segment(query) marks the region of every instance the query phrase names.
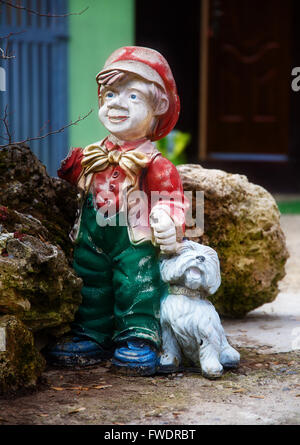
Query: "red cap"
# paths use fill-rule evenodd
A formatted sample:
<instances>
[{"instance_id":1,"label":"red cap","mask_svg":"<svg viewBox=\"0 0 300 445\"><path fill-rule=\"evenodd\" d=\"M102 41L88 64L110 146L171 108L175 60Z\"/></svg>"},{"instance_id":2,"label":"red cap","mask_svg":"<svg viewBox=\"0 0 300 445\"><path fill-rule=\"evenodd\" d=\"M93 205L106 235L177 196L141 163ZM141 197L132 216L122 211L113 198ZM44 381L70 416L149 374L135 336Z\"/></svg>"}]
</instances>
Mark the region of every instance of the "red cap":
<instances>
[{"instance_id":1,"label":"red cap","mask_svg":"<svg viewBox=\"0 0 300 445\"><path fill-rule=\"evenodd\" d=\"M180 109L180 103L174 78L168 63L164 57L157 51L149 48L133 46L129 46L120 48L113 52L111 56L107 59L103 68L96 77L98 84L100 80L98 77L111 70L118 70L136 74L148 81L158 84L167 94L169 101L169 106L166 113L158 117L159 121L151 137L152 140L157 140L162 138L168 134L174 127L178 121Z\"/></svg>"}]
</instances>

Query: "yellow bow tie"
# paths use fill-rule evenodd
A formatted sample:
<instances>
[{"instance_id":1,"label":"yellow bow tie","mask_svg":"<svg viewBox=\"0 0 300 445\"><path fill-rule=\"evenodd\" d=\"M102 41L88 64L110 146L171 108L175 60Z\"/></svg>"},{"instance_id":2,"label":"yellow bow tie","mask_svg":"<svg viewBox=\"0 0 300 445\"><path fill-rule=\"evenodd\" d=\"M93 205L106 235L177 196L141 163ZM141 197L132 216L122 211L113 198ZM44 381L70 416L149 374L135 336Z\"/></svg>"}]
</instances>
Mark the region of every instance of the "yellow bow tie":
<instances>
[{"instance_id":1,"label":"yellow bow tie","mask_svg":"<svg viewBox=\"0 0 300 445\"><path fill-rule=\"evenodd\" d=\"M133 150L124 152L114 149L109 151L106 147L95 144L91 144L82 151L84 156L81 163L84 170L84 175L87 175L91 173L96 173L104 170L111 164L118 164L124 171L129 178L132 184L135 184L136 178L142 168L146 167L150 160L148 155L137 150Z\"/></svg>"}]
</instances>

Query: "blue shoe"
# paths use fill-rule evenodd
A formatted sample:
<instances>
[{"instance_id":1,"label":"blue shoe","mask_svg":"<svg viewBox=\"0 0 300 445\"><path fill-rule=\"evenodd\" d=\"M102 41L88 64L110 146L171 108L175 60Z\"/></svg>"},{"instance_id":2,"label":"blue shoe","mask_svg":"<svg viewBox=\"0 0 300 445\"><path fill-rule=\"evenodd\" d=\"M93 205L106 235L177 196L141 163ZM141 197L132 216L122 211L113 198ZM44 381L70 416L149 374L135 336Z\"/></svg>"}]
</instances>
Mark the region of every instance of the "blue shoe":
<instances>
[{"instance_id":1,"label":"blue shoe","mask_svg":"<svg viewBox=\"0 0 300 445\"><path fill-rule=\"evenodd\" d=\"M73 337L68 337L56 343L55 345L47 347L44 353L47 360L51 365L63 367L83 367L93 365L104 361L110 359L112 355L111 351L106 350L94 341L84 338L75 336Z\"/></svg>"},{"instance_id":2,"label":"blue shoe","mask_svg":"<svg viewBox=\"0 0 300 445\"><path fill-rule=\"evenodd\" d=\"M158 355L156 349L146 341L140 339L128 340L124 345L123 345L116 349L113 356L112 363L116 369L124 371L128 374L135 375L149 376L155 374L156 372L158 361Z\"/></svg>"}]
</instances>

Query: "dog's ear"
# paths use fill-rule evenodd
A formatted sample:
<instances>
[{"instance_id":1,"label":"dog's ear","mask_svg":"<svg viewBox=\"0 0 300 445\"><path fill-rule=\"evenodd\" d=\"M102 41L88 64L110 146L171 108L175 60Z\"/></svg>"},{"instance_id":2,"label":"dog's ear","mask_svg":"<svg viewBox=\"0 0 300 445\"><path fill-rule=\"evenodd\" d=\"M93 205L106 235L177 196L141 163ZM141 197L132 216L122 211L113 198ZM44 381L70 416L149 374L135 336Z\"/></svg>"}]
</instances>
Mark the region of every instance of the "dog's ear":
<instances>
[{"instance_id":1,"label":"dog's ear","mask_svg":"<svg viewBox=\"0 0 300 445\"><path fill-rule=\"evenodd\" d=\"M213 249L206 246L206 254L205 256L206 260L205 264L206 270L206 277L207 291L209 295L213 295L221 285L221 281L220 264L219 259L217 253Z\"/></svg>"},{"instance_id":2,"label":"dog's ear","mask_svg":"<svg viewBox=\"0 0 300 445\"><path fill-rule=\"evenodd\" d=\"M213 269L213 273L208 273L207 276L207 291L209 295L212 295L217 291L221 284L221 279L220 270L215 268ZM211 267L209 266L208 266L209 268Z\"/></svg>"}]
</instances>

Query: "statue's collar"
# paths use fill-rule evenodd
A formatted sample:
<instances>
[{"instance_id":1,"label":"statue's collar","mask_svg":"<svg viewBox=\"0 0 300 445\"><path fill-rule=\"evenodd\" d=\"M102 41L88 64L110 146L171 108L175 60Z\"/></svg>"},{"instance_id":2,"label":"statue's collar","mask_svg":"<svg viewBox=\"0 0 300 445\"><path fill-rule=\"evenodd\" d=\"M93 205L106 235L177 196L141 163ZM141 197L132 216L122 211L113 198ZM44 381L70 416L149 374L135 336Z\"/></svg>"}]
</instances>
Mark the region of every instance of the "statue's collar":
<instances>
[{"instance_id":1,"label":"statue's collar","mask_svg":"<svg viewBox=\"0 0 300 445\"><path fill-rule=\"evenodd\" d=\"M121 149L121 151L127 151L134 150L143 145L146 143L151 143L147 138L143 138L133 141L124 141L120 140L113 135L111 133L109 136L105 138L102 142L109 151L115 149Z\"/></svg>"}]
</instances>

